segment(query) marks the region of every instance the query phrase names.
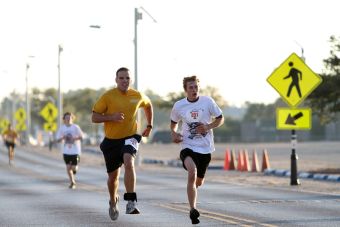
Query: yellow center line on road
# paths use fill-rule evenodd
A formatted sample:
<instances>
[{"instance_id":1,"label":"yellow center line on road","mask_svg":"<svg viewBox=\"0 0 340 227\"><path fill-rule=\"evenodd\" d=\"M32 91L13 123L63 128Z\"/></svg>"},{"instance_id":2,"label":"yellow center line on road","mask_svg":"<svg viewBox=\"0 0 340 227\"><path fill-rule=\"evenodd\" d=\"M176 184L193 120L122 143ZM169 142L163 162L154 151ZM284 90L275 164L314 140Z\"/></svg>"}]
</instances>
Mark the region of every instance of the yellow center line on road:
<instances>
[{"instance_id":1,"label":"yellow center line on road","mask_svg":"<svg viewBox=\"0 0 340 227\"><path fill-rule=\"evenodd\" d=\"M277 227L278 226L274 225L263 223L258 222L254 220L246 219L219 213L213 212L207 210L199 209L201 216L220 221L230 224L234 224L240 226L248 227L256 225L257 226L273 227ZM164 205L160 205L159 203L159 206L179 211L186 213L188 213L188 207L184 205L174 204Z\"/></svg>"}]
</instances>

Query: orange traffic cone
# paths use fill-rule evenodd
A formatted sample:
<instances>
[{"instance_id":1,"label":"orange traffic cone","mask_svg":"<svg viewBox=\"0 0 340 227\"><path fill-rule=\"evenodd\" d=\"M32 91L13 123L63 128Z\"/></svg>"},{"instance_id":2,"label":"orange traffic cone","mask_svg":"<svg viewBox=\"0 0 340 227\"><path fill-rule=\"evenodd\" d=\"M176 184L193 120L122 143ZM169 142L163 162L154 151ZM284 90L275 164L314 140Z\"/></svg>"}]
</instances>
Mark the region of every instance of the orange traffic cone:
<instances>
[{"instance_id":1,"label":"orange traffic cone","mask_svg":"<svg viewBox=\"0 0 340 227\"><path fill-rule=\"evenodd\" d=\"M233 151L232 149L231 154L230 161L229 170L235 170L236 168L236 158L235 160L236 157L234 149Z\"/></svg>"},{"instance_id":2,"label":"orange traffic cone","mask_svg":"<svg viewBox=\"0 0 340 227\"><path fill-rule=\"evenodd\" d=\"M265 148L263 151L263 157L262 168L262 172L266 169L270 169L269 159L267 150Z\"/></svg>"},{"instance_id":3,"label":"orange traffic cone","mask_svg":"<svg viewBox=\"0 0 340 227\"><path fill-rule=\"evenodd\" d=\"M222 169L227 170L231 169L230 168L230 163L231 165L230 161L231 163L230 150L228 149L226 149L225 153L224 168Z\"/></svg>"},{"instance_id":4,"label":"orange traffic cone","mask_svg":"<svg viewBox=\"0 0 340 227\"><path fill-rule=\"evenodd\" d=\"M237 170L239 171L243 171L244 165L244 161L243 154L242 150L239 150L238 155L238 159Z\"/></svg>"},{"instance_id":5,"label":"orange traffic cone","mask_svg":"<svg viewBox=\"0 0 340 227\"><path fill-rule=\"evenodd\" d=\"M256 150L254 148L253 152L252 161L252 170L250 171L255 172L259 172L259 166L257 154Z\"/></svg>"},{"instance_id":6,"label":"orange traffic cone","mask_svg":"<svg viewBox=\"0 0 340 227\"><path fill-rule=\"evenodd\" d=\"M243 164L243 170L241 171L248 171L250 170L249 161L248 151L246 149L244 150L243 151L243 161L244 159Z\"/></svg>"}]
</instances>

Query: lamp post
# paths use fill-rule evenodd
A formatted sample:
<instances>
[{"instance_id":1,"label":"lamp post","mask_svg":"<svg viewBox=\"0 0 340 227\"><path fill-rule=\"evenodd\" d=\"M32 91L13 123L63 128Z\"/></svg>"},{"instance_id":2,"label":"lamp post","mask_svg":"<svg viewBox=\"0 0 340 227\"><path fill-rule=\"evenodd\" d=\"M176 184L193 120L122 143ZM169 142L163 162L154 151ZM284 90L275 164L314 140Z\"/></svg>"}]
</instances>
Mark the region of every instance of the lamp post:
<instances>
[{"instance_id":1,"label":"lamp post","mask_svg":"<svg viewBox=\"0 0 340 227\"><path fill-rule=\"evenodd\" d=\"M135 8L134 13L134 86L137 91L138 89L138 45L137 38L138 32L137 30L138 20L141 20L143 15L142 13L138 11L138 8ZM138 127L136 128L140 129L141 123L141 115L140 110L138 110L137 115L137 121ZM140 154L141 153L137 153L136 162L137 166L140 166L142 161L142 158ZM144 11L156 24L158 22L142 7L139 8Z\"/></svg>"},{"instance_id":2,"label":"lamp post","mask_svg":"<svg viewBox=\"0 0 340 227\"><path fill-rule=\"evenodd\" d=\"M61 85L60 70L61 72L60 63L60 57L62 50L63 52L63 48L59 43L58 48L58 66L57 64L58 70L58 129L60 129L62 123L63 105L62 94L61 89Z\"/></svg>"},{"instance_id":3,"label":"lamp post","mask_svg":"<svg viewBox=\"0 0 340 227\"><path fill-rule=\"evenodd\" d=\"M30 65L27 61L26 66L26 77L25 75L26 89L25 99L26 105L26 128L27 126L26 135L26 143L29 143L29 136L31 132L31 112L30 105L29 88L28 77L30 66ZM29 58L33 58L36 57L31 55L27 57Z\"/></svg>"},{"instance_id":4,"label":"lamp post","mask_svg":"<svg viewBox=\"0 0 340 227\"><path fill-rule=\"evenodd\" d=\"M26 75L25 79L26 83L26 92L25 96L26 102L26 124L27 128L26 133L26 143L30 142L29 141L30 127L30 106L28 90L29 90L28 83L28 72L30 67L29 63L26 63Z\"/></svg>"},{"instance_id":5,"label":"lamp post","mask_svg":"<svg viewBox=\"0 0 340 227\"><path fill-rule=\"evenodd\" d=\"M135 89L138 90L138 47L137 49L138 45L137 38L138 32L137 30L138 20L142 20L143 16L143 14L137 10L139 9L137 8L135 8L134 15L134 76L134 81ZM138 8L142 10L154 21L152 22L157 23L157 21L152 17L150 13L149 13L142 7Z\"/></svg>"}]
</instances>

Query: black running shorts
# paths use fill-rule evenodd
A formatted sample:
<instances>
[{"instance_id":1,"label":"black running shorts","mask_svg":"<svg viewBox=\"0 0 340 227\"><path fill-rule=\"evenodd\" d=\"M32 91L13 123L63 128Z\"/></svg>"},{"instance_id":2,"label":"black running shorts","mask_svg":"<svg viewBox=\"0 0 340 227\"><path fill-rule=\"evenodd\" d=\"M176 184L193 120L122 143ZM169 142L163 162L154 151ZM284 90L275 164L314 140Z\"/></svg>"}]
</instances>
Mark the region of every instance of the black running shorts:
<instances>
[{"instance_id":1,"label":"black running shorts","mask_svg":"<svg viewBox=\"0 0 340 227\"><path fill-rule=\"evenodd\" d=\"M135 135L128 137L120 139L114 139L104 138L100 145L100 148L103 153L106 165L107 173L113 172L115 170L121 167L124 161L123 162L123 157L124 153L128 153L132 155L134 157L136 157L137 150L132 146L130 145L125 145L125 140L132 137L136 139L138 143L141 141L141 136L136 134Z\"/></svg>"},{"instance_id":2,"label":"black running shorts","mask_svg":"<svg viewBox=\"0 0 340 227\"><path fill-rule=\"evenodd\" d=\"M5 144L7 148L11 147L15 148L15 143L11 142L5 141Z\"/></svg>"},{"instance_id":3,"label":"black running shorts","mask_svg":"<svg viewBox=\"0 0 340 227\"><path fill-rule=\"evenodd\" d=\"M68 165L78 165L78 164L80 161L80 156L76 154L77 155L72 155L64 154L63 156L65 164Z\"/></svg>"},{"instance_id":4,"label":"black running shorts","mask_svg":"<svg viewBox=\"0 0 340 227\"><path fill-rule=\"evenodd\" d=\"M187 170L184 164L184 161L187 156L191 157L196 165L197 171L197 177L202 178L204 178L205 174L211 160L211 154L203 154L195 152L187 147L180 152L180 159L181 159L183 164L183 168Z\"/></svg>"}]
</instances>

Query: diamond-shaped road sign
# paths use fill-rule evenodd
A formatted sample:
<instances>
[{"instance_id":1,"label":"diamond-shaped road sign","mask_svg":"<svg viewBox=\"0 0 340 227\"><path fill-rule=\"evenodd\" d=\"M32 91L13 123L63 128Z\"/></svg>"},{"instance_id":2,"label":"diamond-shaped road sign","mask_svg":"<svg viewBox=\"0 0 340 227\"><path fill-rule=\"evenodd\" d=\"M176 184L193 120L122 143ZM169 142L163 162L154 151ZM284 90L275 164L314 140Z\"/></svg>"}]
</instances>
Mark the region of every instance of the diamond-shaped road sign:
<instances>
[{"instance_id":1,"label":"diamond-shaped road sign","mask_svg":"<svg viewBox=\"0 0 340 227\"><path fill-rule=\"evenodd\" d=\"M314 73L304 62L301 58L294 53L292 53L267 79L267 81L280 95L286 103L290 106L295 107L301 103L322 81L322 79L319 75Z\"/></svg>"},{"instance_id":2,"label":"diamond-shaped road sign","mask_svg":"<svg viewBox=\"0 0 340 227\"><path fill-rule=\"evenodd\" d=\"M26 120L26 113L25 109L21 107L21 108L18 109L15 113L15 118L18 122L22 122Z\"/></svg>"},{"instance_id":3,"label":"diamond-shaped road sign","mask_svg":"<svg viewBox=\"0 0 340 227\"><path fill-rule=\"evenodd\" d=\"M47 122L51 122L55 120L57 118L58 114L58 110L56 106L50 102L48 102L41 111L40 114Z\"/></svg>"}]
</instances>

